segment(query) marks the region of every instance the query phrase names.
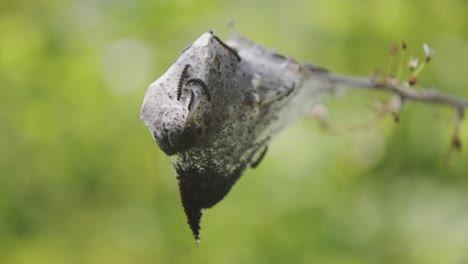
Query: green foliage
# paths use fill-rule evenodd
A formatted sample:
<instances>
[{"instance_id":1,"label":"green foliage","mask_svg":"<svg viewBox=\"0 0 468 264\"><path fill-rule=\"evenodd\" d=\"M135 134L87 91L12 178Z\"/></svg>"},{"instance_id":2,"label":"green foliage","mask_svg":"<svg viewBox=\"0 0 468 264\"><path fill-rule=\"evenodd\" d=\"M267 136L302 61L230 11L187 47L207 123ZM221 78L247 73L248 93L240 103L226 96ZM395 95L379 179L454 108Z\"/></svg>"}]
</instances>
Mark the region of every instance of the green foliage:
<instances>
[{"instance_id":1,"label":"green foliage","mask_svg":"<svg viewBox=\"0 0 468 264\"><path fill-rule=\"evenodd\" d=\"M370 76L375 67L386 69L388 46L406 39L412 52L422 55L422 42L428 42L436 51L434 59L419 78L422 85L429 85L467 97L468 33L468 3L464 1L337 1L188 1L53 1L20 1L4 0L0 7L0 263L348 263L466 263L468 236L468 151L447 158L453 114L444 108L406 104L399 125L386 117L373 128L336 134L320 131L312 120L304 120L290 127L274 141L264 161L257 170L247 172L222 203L204 213L202 245L193 243L180 203L174 175L167 160L138 119L139 108L146 87L170 66L183 48L205 31L213 29L221 36L228 37L226 22L231 18L236 19L238 31L259 42L300 60L312 62L342 73ZM386 95L351 92L346 95L328 100L332 123L343 130L370 120L374 114L368 106ZM468 125L462 125L462 142L468 142Z\"/></svg>"}]
</instances>

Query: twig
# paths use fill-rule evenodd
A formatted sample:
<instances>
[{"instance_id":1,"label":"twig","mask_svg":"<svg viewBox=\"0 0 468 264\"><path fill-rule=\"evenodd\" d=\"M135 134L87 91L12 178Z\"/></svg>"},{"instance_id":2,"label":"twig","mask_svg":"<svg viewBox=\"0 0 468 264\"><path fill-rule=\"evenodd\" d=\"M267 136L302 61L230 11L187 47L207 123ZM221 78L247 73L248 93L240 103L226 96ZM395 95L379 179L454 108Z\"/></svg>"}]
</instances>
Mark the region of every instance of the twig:
<instances>
[{"instance_id":1,"label":"twig","mask_svg":"<svg viewBox=\"0 0 468 264\"><path fill-rule=\"evenodd\" d=\"M330 74L329 79L332 83L354 88L385 91L396 95L400 102L407 100L425 103L431 103L445 105L454 108L455 112L454 129L451 142L451 148L449 154L454 150L461 150L460 129L461 122L463 121L465 109L468 107L468 100L460 97L438 91L432 88L424 88L420 90L412 88L406 83L399 82L392 78L385 78L381 80L377 80L377 78L362 77L358 77L342 75ZM398 114L400 111L403 104L401 103L395 104L396 108L392 110L395 116L395 120L398 121Z\"/></svg>"},{"instance_id":2,"label":"twig","mask_svg":"<svg viewBox=\"0 0 468 264\"><path fill-rule=\"evenodd\" d=\"M440 92L432 88L425 88L418 90L410 87L405 83L398 83L395 79L387 78L382 81L376 80L374 78L364 77L358 77L342 75L330 74L330 81L333 83L362 89L386 91L400 96L405 100L409 100L422 102L426 102L451 106L457 109L464 109L468 107L468 100L453 95Z\"/></svg>"}]
</instances>

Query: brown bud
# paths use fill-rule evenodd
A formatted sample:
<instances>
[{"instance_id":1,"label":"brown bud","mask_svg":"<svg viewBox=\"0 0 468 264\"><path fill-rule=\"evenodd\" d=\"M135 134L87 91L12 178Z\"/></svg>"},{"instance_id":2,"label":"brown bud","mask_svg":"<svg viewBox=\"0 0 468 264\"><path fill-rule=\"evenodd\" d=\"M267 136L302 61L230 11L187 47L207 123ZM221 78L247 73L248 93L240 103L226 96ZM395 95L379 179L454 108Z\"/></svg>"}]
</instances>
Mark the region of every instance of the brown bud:
<instances>
[{"instance_id":1,"label":"brown bud","mask_svg":"<svg viewBox=\"0 0 468 264\"><path fill-rule=\"evenodd\" d=\"M407 44L405 40L402 40L402 49L405 50L407 49Z\"/></svg>"},{"instance_id":2,"label":"brown bud","mask_svg":"<svg viewBox=\"0 0 468 264\"><path fill-rule=\"evenodd\" d=\"M417 83L417 79L416 76L412 75L411 75L408 80L408 84L411 86L415 85Z\"/></svg>"}]
</instances>

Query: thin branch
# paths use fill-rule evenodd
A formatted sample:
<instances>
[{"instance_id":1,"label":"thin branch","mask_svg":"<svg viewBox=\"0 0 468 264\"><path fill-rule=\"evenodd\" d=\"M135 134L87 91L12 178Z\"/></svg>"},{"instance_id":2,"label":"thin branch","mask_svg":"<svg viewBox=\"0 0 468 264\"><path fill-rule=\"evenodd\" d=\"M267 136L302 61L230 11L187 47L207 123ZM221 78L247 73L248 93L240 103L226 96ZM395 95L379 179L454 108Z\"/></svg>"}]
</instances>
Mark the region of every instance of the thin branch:
<instances>
[{"instance_id":1,"label":"thin branch","mask_svg":"<svg viewBox=\"0 0 468 264\"><path fill-rule=\"evenodd\" d=\"M461 150L460 130L461 122L463 121L465 109L468 107L468 101L467 99L438 91L432 88L423 88L420 90L412 88L406 83L398 81L392 78L383 78L381 79L365 77L358 77L332 74L330 73L329 79L332 83L349 87L371 90L380 90L395 94L398 102L391 110L395 117L395 121L399 121L399 113L404 101L407 100L415 101L425 103L430 103L449 106L454 108L455 112L454 129L451 141L451 148L449 154L454 150Z\"/></svg>"},{"instance_id":2,"label":"thin branch","mask_svg":"<svg viewBox=\"0 0 468 264\"><path fill-rule=\"evenodd\" d=\"M379 90L386 91L401 96L403 100L408 100L446 105L451 106L462 111L468 107L468 100L453 95L440 92L432 88L425 88L418 90L410 87L405 83L398 82L394 79L388 78L381 80L376 80L375 78L363 77L359 77L340 75L330 74L329 80L333 83L362 89Z\"/></svg>"}]
</instances>

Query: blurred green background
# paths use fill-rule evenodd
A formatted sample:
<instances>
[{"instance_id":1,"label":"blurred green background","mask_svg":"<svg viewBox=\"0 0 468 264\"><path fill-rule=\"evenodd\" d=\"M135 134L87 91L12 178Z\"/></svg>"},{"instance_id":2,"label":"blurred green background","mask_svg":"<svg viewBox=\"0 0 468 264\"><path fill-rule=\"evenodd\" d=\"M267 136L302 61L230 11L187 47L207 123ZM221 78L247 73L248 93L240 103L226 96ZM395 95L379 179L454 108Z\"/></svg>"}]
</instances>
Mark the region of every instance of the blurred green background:
<instances>
[{"instance_id":1,"label":"blurred green background","mask_svg":"<svg viewBox=\"0 0 468 264\"><path fill-rule=\"evenodd\" d=\"M175 176L165 155L159 150L137 115L146 87L173 63L181 50L206 31L212 29L223 38L228 37L227 21L234 18L238 31L256 41L300 60L321 65L340 73L369 76L375 67L386 69L389 46L406 38L411 52L422 56L421 43L429 42L436 51L435 58L419 78L422 85L432 85L445 91L468 97L468 2L463 0L373 1L304 0L300 1L251 0L247 1L91 0L62 1L56 0L1 0L0 9L0 263L331 263L468 263L468 150L447 158L453 118L451 109L410 103L404 108L400 124L395 124L389 116L372 128L346 132L347 128L365 123L375 115L370 105L387 96L356 90L327 100L331 123L344 133L323 132L311 119L301 120L288 128L273 141L266 158L256 171L248 170L225 200L205 213L202 225L202 244L195 245L180 204ZM462 125L462 141L468 144L468 124Z\"/></svg>"}]
</instances>

